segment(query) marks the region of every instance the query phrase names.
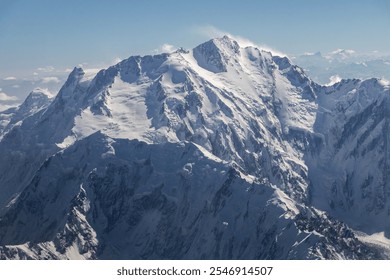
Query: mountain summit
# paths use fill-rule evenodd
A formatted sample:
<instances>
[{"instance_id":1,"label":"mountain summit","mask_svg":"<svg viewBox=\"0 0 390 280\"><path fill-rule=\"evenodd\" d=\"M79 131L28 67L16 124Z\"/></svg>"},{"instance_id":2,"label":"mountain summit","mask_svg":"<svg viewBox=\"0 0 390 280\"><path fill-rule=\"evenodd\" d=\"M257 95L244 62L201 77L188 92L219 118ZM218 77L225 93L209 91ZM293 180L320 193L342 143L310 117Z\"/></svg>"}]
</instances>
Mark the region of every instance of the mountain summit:
<instances>
[{"instance_id":1,"label":"mountain summit","mask_svg":"<svg viewBox=\"0 0 390 280\"><path fill-rule=\"evenodd\" d=\"M369 236L379 232L388 234L389 210L386 175L388 171L387 129L389 88L379 80L345 80L328 87L318 85L286 57L276 56L255 46L242 47L232 38L225 36L204 43L188 51L183 50L151 56L133 56L101 71L92 79L86 78L81 68L74 69L54 100L27 116L3 135L0 145L0 183L0 257L7 259L338 259L375 259L388 257L389 249ZM378 164L368 165L375 155L380 157Z\"/></svg>"}]
</instances>

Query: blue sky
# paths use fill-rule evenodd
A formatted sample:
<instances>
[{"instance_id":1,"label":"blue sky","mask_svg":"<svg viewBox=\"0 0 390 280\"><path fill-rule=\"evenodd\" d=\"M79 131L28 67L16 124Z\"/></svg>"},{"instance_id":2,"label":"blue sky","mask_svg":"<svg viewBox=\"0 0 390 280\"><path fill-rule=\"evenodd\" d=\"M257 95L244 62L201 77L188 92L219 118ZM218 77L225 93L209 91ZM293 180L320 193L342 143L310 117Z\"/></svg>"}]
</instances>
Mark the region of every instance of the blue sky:
<instances>
[{"instance_id":1,"label":"blue sky","mask_svg":"<svg viewBox=\"0 0 390 280\"><path fill-rule=\"evenodd\" d=\"M256 43L268 46L288 54L319 51L326 52L339 48L352 49L363 52L377 50L383 52L388 52L390 44L388 29L390 25L390 0L340 0L336 1L314 0L244 0L240 1L228 0L188 1L180 0L126 0L0 0L0 74L2 79L13 77L19 80L24 76L33 75L38 76L46 72L60 72L79 64L92 67L103 67L111 64L118 58L125 58L131 55L152 53L166 44L180 47L191 48L213 36L220 34L219 30L247 38Z\"/></svg>"}]
</instances>

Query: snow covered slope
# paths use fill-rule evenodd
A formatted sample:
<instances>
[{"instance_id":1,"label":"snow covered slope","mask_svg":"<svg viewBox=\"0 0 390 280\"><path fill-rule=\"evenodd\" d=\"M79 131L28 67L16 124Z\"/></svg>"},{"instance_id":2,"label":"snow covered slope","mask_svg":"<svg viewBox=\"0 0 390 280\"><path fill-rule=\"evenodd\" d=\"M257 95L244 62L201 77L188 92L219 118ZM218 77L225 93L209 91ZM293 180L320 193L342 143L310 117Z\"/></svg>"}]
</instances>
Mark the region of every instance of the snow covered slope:
<instances>
[{"instance_id":1,"label":"snow covered slope","mask_svg":"<svg viewBox=\"0 0 390 280\"><path fill-rule=\"evenodd\" d=\"M375 253L365 248L344 225L337 223L331 225L338 231L336 239L332 232L321 231L320 223L326 223L327 217L297 204L271 185L259 183L239 172L231 164L225 163L199 149L197 145L187 142L180 143L148 144L137 140L113 139L97 132L49 158L42 166L30 183L0 221L0 239L2 256L8 258L54 258L147 259L235 259L344 258L356 258L375 257Z\"/></svg>"},{"instance_id":2,"label":"snow covered slope","mask_svg":"<svg viewBox=\"0 0 390 280\"><path fill-rule=\"evenodd\" d=\"M18 125L19 122L45 108L50 104L52 97L51 93L44 89L37 88L30 93L25 100L20 106L13 108L7 109L6 111L0 112L0 140L4 134L11 130L13 126Z\"/></svg>"},{"instance_id":3,"label":"snow covered slope","mask_svg":"<svg viewBox=\"0 0 390 280\"><path fill-rule=\"evenodd\" d=\"M208 258L333 258L380 258L384 255L359 241L347 225L357 225L338 214L347 224L340 223L318 209L332 211L326 179L334 174L323 168L330 159L344 167L335 147L342 146L360 133L360 120L357 116L377 100L377 96L388 94L387 86L380 81L344 81L342 85L323 87L312 82L301 69L285 57L280 57L254 47L242 47L232 38L226 36L208 41L191 50L180 49L171 53L144 57L134 56L99 72L93 79L87 78L81 68L75 68L62 88L50 105L25 118L5 133L0 143L0 211L0 255L4 258ZM348 109L352 99L347 98L354 89L364 93L355 107ZM343 126L351 128L351 133L344 132ZM340 133L332 136L338 126ZM343 148L342 159L347 148Z\"/></svg>"},{"instance_id":4,"label":"snow covered slope","mask_svg":"<svg viewBox=\"0 0 390 280\"><path fill-rule=\"evenodd\" d=\"M390 206L389 202L390 188L389 181L390 167L389 163L390 153L388 145L390 113L390 88L388 84L376 79L362 80L344 80L330 87L324 89L318 101L320 105L314 130L323 136L323 144L319 150L318 156L312 157L308 161L310 178L313 185L312 192L314 205L329 212L334 216L343 220L355 228L370 234L378 232L385 232L387 236L390 230L389 223Z\"/></svg>"},{"instance_id":5,"label":"snow covered slope","mask_svg":"<svg viewBox=\"0 0 390 280\"><path fill-rule=\"evenodd\" d=\"M170 54L140 57L132 57L98 73L92 80L85 79L83 69L75 68L55 99L45 111L35 115L33 119L22 123L19 129L8 134L2 146L6 148L5 154L12 150L12 155L3 155L13 161L15 151L27 159L34 170L51 154L96 131L103 131L107 136L142 140L148 143L175 142L186 140L196 143L223 160L234 161L248 173L265 178L299 200L306 198L306 169L299 154L290 154L293 149L284 139L284 134L290 129L311 132L315 117L314 84L295 66L286 59L275 57L254 47L240 48L234 40L227 36L204 43L191 51L180 50ZM15 185L21 186L31 179L33 173L27 172L26 182L15 181L13 173L0 179L5 190L14 189ZM209 71L214 64L221 68L219 73ZM45 149L35 149L36 144L42 145ZM11 197L4 197L1 207ZM210 55L212 59L200 57ZM214 58L214 53L221 53Z\"/></svg>"}]
</instances>

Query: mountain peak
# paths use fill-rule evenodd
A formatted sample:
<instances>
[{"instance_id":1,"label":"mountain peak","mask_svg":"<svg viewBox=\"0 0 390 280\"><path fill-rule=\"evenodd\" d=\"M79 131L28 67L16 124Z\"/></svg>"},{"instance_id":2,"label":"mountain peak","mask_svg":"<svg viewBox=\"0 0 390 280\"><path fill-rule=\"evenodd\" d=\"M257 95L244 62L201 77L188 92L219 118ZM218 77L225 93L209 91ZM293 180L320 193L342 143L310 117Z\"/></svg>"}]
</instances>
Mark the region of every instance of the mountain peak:
<instances>
[{"instance_id":1,"label":"mountain peak","mask_svg":"<svg viewBox=\"0 0 390 280\"><path fill-rule=\"evenodd\" d=\"M238 49L240 47L237 41L233 38L227 35L223 35L225 36L213 39L214 42L217 42L233 49Z\"/></svg>"},{"instance_id":2,"label":"mountain peak","mask_svg":"<svg viewBox=\"0 0 390 280\"><path fill-rule=\"evenodd\" d=\"M48 107L53 97L51 93L46 89L37 88L32 91L29 94L23 102L17 108L13 108L13 111L9 111L8 117L9 116L8 120L2 119L0 117L0 139L18 123L40 111Z\"/></svg>"},{"instance_id":3,"label":"mountain peak","mask_svg":"<svg viewBox=\"0 0 390 280\"><path fill-rule=\"evenodd\" d=\"M194 48L193 53L198 65L205 69L215 73L227 72L226 66L229 59L233 56L239 54L240 47L236 41L226 35L221 38L212 39Z\"/></svg>"},{"instance_id":4,"label":"mountain peak","mask_svg":"<svg viewBox=\"0 0 390 280\"><path fill-rule=\"evenodd\" d=\"M49 90L44 88L38 88L40 87L33 89L29 94L26 99L31 98L36 98L43 97L52 98L53 96L53 95Z\"/></svg>"},{"instance_id":5,"label":"mountain peak","mask_svg":"<svg viewBox=\"0 0 390 280\"><path fill-rule=\"evenodd\" d=\"M69 75L67 80L64 85L61 89L58 95L58 98L64 99L68 99L70 95L71 96L85 74L84 70L80 67L75 67Z\"/></svg>"},{"instance_id":6,"label":"mountain peak","mask_svg":"<svg viewBox=\"0 0 390 280\"><path fill-rule=\"evenodd\" d=\"M48 103L53 96L47 89L37 88L36 88L32 91L31 91L19 108L22 109L26 109L30 110L33 106L38 108L48 104Z\"/></svg>"},{"instance_id":7,"label":"mountain peak","mask_svg":"<svg viewBox=\"0 0 390 280\"><path fill-rule=\"evenodd\" d=\"M240 46L237 41L227 35L222 36L224 37L216 38L212 40L214 44L218 49L224 53L229 54L238 54L239 52Z\"/></svg>"},{"instance_id":8,"label":"mountain peak","mask_svg":"<svg viewBox=\"0 0 390 280\"><path fill-rule=\"evenodd\" d=\"M82 67L74 67L70 74L70 76L75 75L84 75L85 73Z\"/></svg>"},{"instance_id":9,"label":"mountain peak","mask_svg":"<svg viewBox=\"0 0 390 280\"><path fill-rule=\"evenodd\" d=\"M64 87L68 87L73 84L77 83L83 78L85 74L84 70L80 67L74 67L74 68L70 73L68 76L66 83L65 81Z\"/></svg>"}]
</instances>

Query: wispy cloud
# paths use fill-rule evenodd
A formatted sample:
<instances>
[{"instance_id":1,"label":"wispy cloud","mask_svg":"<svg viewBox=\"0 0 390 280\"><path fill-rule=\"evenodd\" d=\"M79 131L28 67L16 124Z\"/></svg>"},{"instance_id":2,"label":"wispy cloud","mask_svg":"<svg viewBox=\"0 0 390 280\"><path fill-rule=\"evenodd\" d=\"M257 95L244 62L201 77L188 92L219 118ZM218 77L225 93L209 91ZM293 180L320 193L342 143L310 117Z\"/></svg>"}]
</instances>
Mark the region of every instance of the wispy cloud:
<instances>
[{"instance_id":1,"label":"wispy cloud","mask_svg":"<svg viewBox=\"0 0 390 280\"><path fill-rule=\"evenodd\" d=\"M52 83L60 83L60 79L58 77L54 77L55 76L51 77L45 77L41 79L41 81L43 84Z\"/></svg>"},{"instance_id":2,"label":"wispy cloud","mask_svg":"<svg viewBox=\"0 0 390 280\"><path fill-rule=\"evenodd\" d=\"M203 25L201 26L196 26L194 29L194 31L200 35L201 35L210 39L218 37L221 37L225 35L232 35L227 32L217 28L215 26L209 25Z\"/></svg>"},{"instance_id":3,"label":"wispy cloud","mask_svg":"<svg viewBox=\"0 0 390 280\"><path fill-rule=\"evenodd\" d=\"M164 43L164 44L160 46L156 49L154 49L153 53L170 53L174 52L177 48L175 46L168 43Z\"/></svg>"},{"instance_id":4,"label":"wispy cloud","mask_svg":"<svg viewBox=\"0 0 390 280\"><path fill-rule=\"evenodd\" d=\"M38 71L45 72L52 72L56 69L52 66L44 66L46 67L41 67L37 68Z\"/></svg>"},{"instance_id":5,"label":"wispy cloud","mask_svg":"<svg viewBox=\"0 0 390 280\"><path fill-rule=\"evenodd\" d=\"M17 80L17 78L13 76L11 76L3 78L3 80L7 81L16 80Z\"/></svg>"},{"instance_id":6,"label":"wispy cloud","mask_svg":"<svg viewBox=\"0 0 390 280\"><path fill-rule=\"evenodd\" d=\"M112 60L112 64L116 64L122 61L124 59L122 59L118 57L117 57Z\"/></svg>"},{"instance_id":7,"label":"wispy cloud","mask_svg":"<svg viewBox=\"0 0 390 280\"><path fill-rule=\"evenodd\" d=\"M169 53L175 51L176 48L173 45L165 43L165 44L162 45L161 48L162 51L165 52Z\"/></svg>"},{"instance_id":8,"label":"wispy cloud","mask_svg":"<svg viewBox=\"0 0 390 280\"><path fill-rule=\"evenodd\" d=\"M9 108L14 107L10 105L6 105L0 104L0 112L2 112L8 109Z\"/></svg>"},{"instance_id":9,"label":"wispy cloud","mask_svg":"<svg viewBox=\"0 0 390 280\"><path fill-rule=\"evenodd\" d=\"M342 54L342 53L350 55L355 54L356 52L355 50L347 49L340 49L340 48L335 50L329 53L332 54Z\"/></svg>"},{"instance_id":10,"label":"wispy cloud","mask_svg":"<svg viewBox=\"0 0 390 280\"><path fill-rule=\"evenodd\" d=\"M88 79L92 78L102 69L100 68L83 68L85 75L84 77Z\"/></svg>"},{"instance_id":11,"label":"wispy cloud","mask_svg":"<svg viewBox=\"0 0 390 280\"><path fill-rule=\"evenodd\" d=\"M11 96L3 92L0 92L0 101L14 101L18 100L18 98L14 96Z\"/></svg>"},{"instance_id":12,"label":"wispy cloud","mask_svg":"<svg viewBox=\"0 0 390 280\"><path fill-rule=\"evenodd\" d=\"M288 56L282 52L263 44L256 43L248 39L241 36L232 34L226 31L220 29L212 25L203 25L201 26L197 26L194 28L194 32L205 37L209 39L217 38L226 35L232 38L237 41L240 46L243 47L253 46L263 50L266 51L270 52L275 55L282 56Z\"/></svg>"},{"instance_id":13,"label":"wispy cloud","mask_svg":"<svg viewBox=\"0 0 390 280\"><path fill-rule=\"evenodd\" d=\"M326 86L330 86L335 84L341 81L343 79L338 75L334 75L329 78L329 82L330 83L326 84Z\"/></svg>"},{"instance_id":14,"label":"wispy cloud","mask_svg":"<svg viewBox=\"0 0 390 280\"><path fill-rule=\"evenodd\" d=\"M386 79L382 78L383 79L379 80L379 83L383 86L387 88L389 88L390 86L390 81Z\"/></svg>"}]
</instances>

